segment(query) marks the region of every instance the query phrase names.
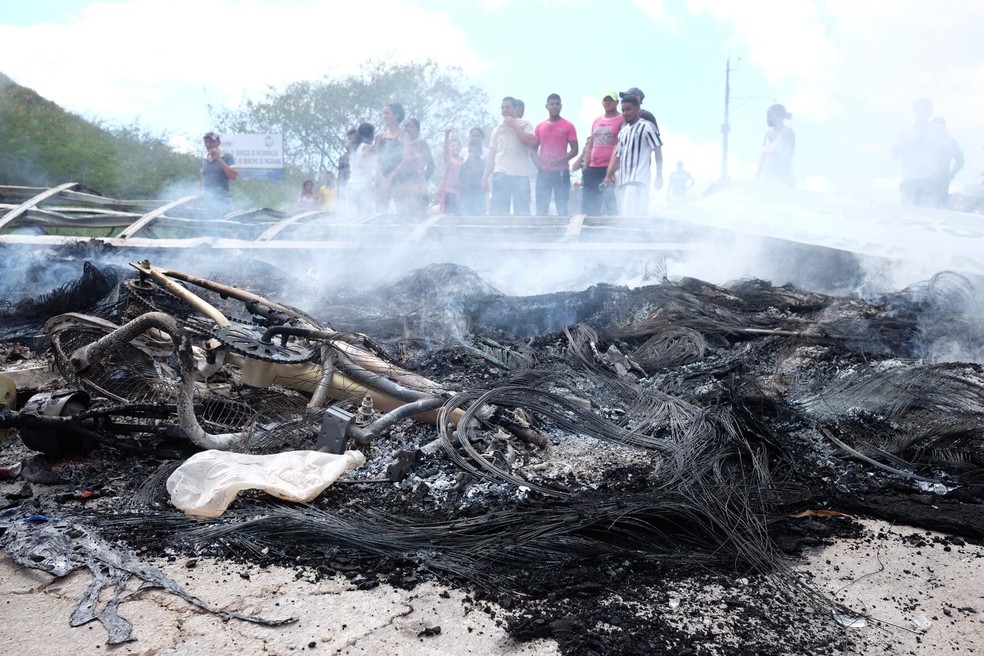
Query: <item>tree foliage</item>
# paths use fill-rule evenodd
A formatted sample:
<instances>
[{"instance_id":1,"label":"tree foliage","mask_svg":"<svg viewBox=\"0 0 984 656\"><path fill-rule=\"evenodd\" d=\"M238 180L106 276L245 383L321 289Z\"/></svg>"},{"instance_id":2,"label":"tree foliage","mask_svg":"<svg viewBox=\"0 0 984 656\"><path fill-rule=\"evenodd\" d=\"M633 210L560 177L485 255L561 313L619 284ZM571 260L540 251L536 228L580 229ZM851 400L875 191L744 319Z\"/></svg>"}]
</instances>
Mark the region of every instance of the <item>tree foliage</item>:
<instances>
[{"instance_id":1,"label":"tree foliage","mask_svg":"<svg viewBox=\"0 0 984 656\"><path fill-rule=\"evenodd\" d=\"M155 198L175 194L171 190L176 184L191 188L197 182L198 166L196 157L176 153L170 148L165 135L152 135L136 125L109 128L84 120L0 74L0 184L47 187L67 182L77 182L107 196L121 198Z\"/></svg>"},{"instance_id":2,"label":"tree foliage","mask_svg":"<svg viewBox=\"0 0 984 656\"><path fill-rule=\"evenodd\" d=\"M398 101L405 109L407 118L416 118L422 123L421 136L430 143L438 162L445 126L454 126L457 137L464 141L471 126L480 126L488 134L495 121L488 111L489 96L478 87L468 84L461 70L456 68L444 68L432 61L420 63L367 62L358 73L337 79L327 75L320 80L295 82L282 90L270 89L262 101L248 101L238 109L219 113L216 123L229 132L282 133L284 138L285 160L289 175L320 178L324 171L335 169L345 148L347 130L365 121L380 127L380 112L383 105Z\"/></svg>"}]
</instances>

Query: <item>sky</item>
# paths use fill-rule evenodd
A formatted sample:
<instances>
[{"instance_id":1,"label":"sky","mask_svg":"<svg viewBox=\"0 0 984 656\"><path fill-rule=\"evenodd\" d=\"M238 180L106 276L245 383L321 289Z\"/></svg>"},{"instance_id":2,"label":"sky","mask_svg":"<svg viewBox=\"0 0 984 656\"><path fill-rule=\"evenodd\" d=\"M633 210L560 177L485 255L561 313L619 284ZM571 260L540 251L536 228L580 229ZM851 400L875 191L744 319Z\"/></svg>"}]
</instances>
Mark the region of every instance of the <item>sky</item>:
<instances>
[{"instance_id":1,"label":"sky","mask_svg":"<svg viewBox=\"0 0 984 656\"><path fill-rule=\"evenodd\" d=\"M979 43L984 4L954 0L789 0L785 2L744 0L378 0L369 5L311 0L101 0L14 0L0 4L0 72L80 116L114 125L136 123L155 134L166 133L175 145L196 148L202 133L212 128L209 108L231 107L298 80L354 72L365 59L430 60L461 67L470 81L487 90L495 116L500 98L509 95L523 99L533 123L546 119L545 97L554 91L564 98L564 115L576 124L582 144L606 90L639 87L661 126L667 168L681 160L703 188L721 176L726 65L730 67L730 135L728 171L736 183L753 178L761 148L767 106L781 101L791 113L797 140L794 169L800 188L885 200L897 197L899 162L891 158L892 143L912 121L912 101L928 96L965 153L968 165L955 181L954 190L978 184L984 168L984 50Z\"/></svg>"}]
</instances>

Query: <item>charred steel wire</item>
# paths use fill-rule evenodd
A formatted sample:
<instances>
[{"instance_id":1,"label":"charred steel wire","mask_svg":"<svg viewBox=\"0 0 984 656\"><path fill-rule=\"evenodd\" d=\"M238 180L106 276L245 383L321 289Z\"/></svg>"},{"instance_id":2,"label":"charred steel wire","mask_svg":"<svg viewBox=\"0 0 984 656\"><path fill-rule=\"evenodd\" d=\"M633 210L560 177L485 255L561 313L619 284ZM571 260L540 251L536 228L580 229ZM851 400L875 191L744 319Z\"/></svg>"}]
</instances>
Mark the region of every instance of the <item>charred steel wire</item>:
<instances>
[{"instance_id":1,"label":"charred steel wire","mask_svg":"<svg viewBox=\"0 0 984 656\"><path fill-rule=\"evenodd\" d=\"M464 576L476 583L489 583L489 566L494 563L546 567L578 558L595 558L607 555L672 562L684 559L742 567L764 573L774 572L780 558L760 542L768 540L761 523L750 521L746 509L733 527L722 517L715 518L708 511L732 513L742 500L735 495L722 501L669 490L652 492L635 499L579 499L577 504L562 501L488 512L478 516L432 521L397 515L370 506L330 509L305 504L269 505L258 513L232 511L223 518L201 522L173 513L104 515L98 521L111 534L167 532L201 545L220 544L232 549L260 550L267 548L290 554L294 544L316 551L338 546L366 555L383 556L401 554L413 557L429 568Z\"/></svg>"},{"instance_id":2,"label":"charred steel wire","mask_svg":"<svg viewBox=\"0 0 984 656\"><path fill-rule=\"evenodd\" d=\"M344 548L373 556L408 555L433 570L487 582L493 564L532 563L539 566L609 555L669 561L695 554L699 562L783 574L769 530L793 492L811 499L801 476L812 464L797 461L797 440L820 442L807 456L828 459L840 468L848 458L822 440L824 428L855 453L895 469L922 466L918 475L930 479L931 469L953 463L964 473L980 474L980 416L984 411L980 367L928 364L872 356L866 329L887 343L914 334L920 308L888 308L855 300L834 305L828 298L763 285L729 290L690 282L653 291L654 305L619 315L634 318L625 332L601 324L576 326L536 343L556 348L553 358L537 351L495 389L473 384L447 402L435 396L423 402L443 405L437 428L452 463L484 479L530 488L534 494L508 489L521 503L500 512L483 509L474 517L455 517L453 508L438 508L438 520L419 509L404 516L359 501L346 508L290 507L253 500L221 521L197 524L180 517L149 516L145 509L130 516L105 517L107 530L154 531L175 530L179 537L246 551ZM565 432L578 447L584 437L647 450L632 470L643 474L637 487L595 494L575 478L538 480L521 464L515 468L497 459L492 446L505 440L490 408L523 408L545 434ZM195 396L195 412L200 416L229 417L244 437L244 449L308 436L319 418L295 398L277 392L280 402L230 384L230 397ZM631 344L642 342L666 334L665 351L684 361L700 346L703 356L669 371L619 369L619 353L603 348L621 336ZM125 346L102 373L110 381L119 370L129 378L159 380L146 391L173 395L174 366L167 358L130 360ZM93 409L78 422L111 435L126 434L128 417L154 434L162 426L150 405L143 414L119 404L119 420ZM919 306L944 311L966 300L960 280L940 279L918 299ZM59 336L68 354L101 334L92 327ZM366 382L381 380L375 372L359 373ZM493 343L496 363L510 364ZM319 503L337 502L334 491ZM274 311L266 319L282 320Z\"/></svg>"},{"instance_id":3,"label":"charred steel wire","mask_svg":"<svg viewBox=\"0 0 984 656\"><path fill-rule=\"evenodd\" d=\"M544 390L518 386L506 386L483 392L462 392L451 398L443 407L438 419L438 432L449 455L460 465L472 473L525 486L545 494L567 494L568 491L554 490L535 484L500 467L481 455L473 444L477 438L473 422L480 423L479 411L487 404L521 408L551 419L560 427L572 433L653 450L669 457L679 457L680 450L674 442L627 430L585 409L575 401ZM452 427L451 410L464 409L463 417ZM463 447L471 460L467 460L458 454L455 441Z\"/></svg>"}]
</instances>

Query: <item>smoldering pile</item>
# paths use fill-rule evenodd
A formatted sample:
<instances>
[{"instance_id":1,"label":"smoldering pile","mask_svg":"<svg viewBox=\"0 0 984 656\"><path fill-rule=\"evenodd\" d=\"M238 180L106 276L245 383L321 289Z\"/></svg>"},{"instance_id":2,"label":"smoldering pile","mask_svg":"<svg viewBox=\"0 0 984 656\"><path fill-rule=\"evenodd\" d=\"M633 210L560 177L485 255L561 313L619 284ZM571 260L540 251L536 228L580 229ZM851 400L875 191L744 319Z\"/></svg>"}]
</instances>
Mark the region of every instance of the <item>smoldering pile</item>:
<instances>
[{"instance_id":1,"label":"smoldering pile","mask_svg":"<svg viewBox=\"0 0 984 656\"><path fill-rule=\"evenodd\" d=\"M844 526L788 516L810 508L905 515L914 495L937 494L938 523L969 538L984 536L977 514L963 511L979 503L984 375L977 364L932 361L926 357L958 344L963 353L978 352L984 340L973 324L974 285L952 273L874 301L828 296L751 279L723 287L688 278L634 289L610 285L535 297L506 297L466 268L435 265L373 290L339 291L297 309L276 299L264 285L292 288L270 275L244 290L215 272L205 280L171 271L172 288L146 264L139 275L116 268L103 275L123 278L99 302L82 298L74 316L47 323L49 350L69 387L86 392L88 405L68 418L5 410L3 422L53 458L81 451L98 458L100 466L64 466L62 477L106 492L96 506L57 502L38 485L31 500L15 502L1 521L55 513L127 546L230 555L261 562L302 563L323 574L357 571L356 582L405 585L436 576L499 602L510 611L509 627L517 637L553 635L568 653L674 653L694 642L718 641L735 653L810 653L843 639L826 618L831 604L788 569L786 553ZM162 485L183 457L200 450L189 434L235 435L230 448L249 455L313 448L325 442L326 406L365 417L361 429L345 435L367 460L307 505L292 505L258 493L242 495L222 517L201 523L172 509ZM755 614L755 624L729 623L728 637L681 628L655 610L667 588L696 578L722 585L750 576L758 593L748 593L743 614ZM118 343L88 369L78 370L72 356L148 313L173 317L181 337L144 334ZM366 388L408 405L436 398L423 422L366 403ZM182 377L217 342L237 356ZM39 319L47 302L63 313L72 284L32 301ZM249 360L315 371L258 377ZM325 390L326 366L354 380L343 394ZM35 345L42 326L18 324L16 340ZM179 415L187 401L198 425L190 430ZM181 289L193 291L219 314L190 302ZM7 460L23 452L19 443L5 442ZM50 390L18 389L20 407L34 394ZM326 344L344 350L327 366ZM366 375L365 361L368 352L380 366ZM90 262L81 277L103 270Z\"/></svg>"}]
</instances>

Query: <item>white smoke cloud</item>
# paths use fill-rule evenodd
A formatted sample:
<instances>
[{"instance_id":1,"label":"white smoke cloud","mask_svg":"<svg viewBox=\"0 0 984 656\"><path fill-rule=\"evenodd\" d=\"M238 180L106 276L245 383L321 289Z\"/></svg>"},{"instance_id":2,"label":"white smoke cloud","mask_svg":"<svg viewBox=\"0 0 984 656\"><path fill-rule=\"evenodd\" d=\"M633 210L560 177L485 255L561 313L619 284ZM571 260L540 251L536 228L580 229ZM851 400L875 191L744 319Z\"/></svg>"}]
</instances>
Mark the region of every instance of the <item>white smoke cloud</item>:
<instances>
[{"instance_id":1,"label":"white smoke cloud","mask_svg":"<svg viewBox=\"0 0 984 656\"><path fill-rule=\"evenodd\" d=\"M166 10L155 0L132 0L119 3L94 3L83 7L70 22L37 24L30 26L0 25L0 56L5 74L69 110L97 117L154 117L153 124L163 124L177 94L186 95L188 87L201 89L201 110L197 132L208 125L207 104L218 107L235 106L245 98L259 96L270 86L320 77L330 70L341 75L355 72L370 57L398 61L430 59L474 72L485 66L469 45L467 36L441 12L428 11L407 0L377 0L370 9L357 3L331 3L306 0L284 4L260 1L214 0L206 3L178 0L168 3ZM67 60L71 61L72 75L65 70Z\"/></svg>"},{"instance_id":2,"label":"white smoke cloud","mask_svg":"<svg viewBox=\"0 0 984 656\"><path fill-rule=\"evenodd\" d=\"M695 17L713 19L730 29L730 38L721 51L743 59L764 77L773 96L795 115L794 127L805 125L817 135L813 150L823 147L843 160L841 171L826 162L827 172L811 171L811 176L837 177L836 182L822 185L854 192L878 193L877 187L869 187L870 180L898 175L898 165L888 154L898 132L912 121L911 107L913 99L926 96L933 101L936 114L947 118L949 131L963 146L968 163L954 187L976 184L984 163L984 126L976 118L984 102L984 61L979 44L979 27L984 21L984 5L953 0L942 0L931 5L913 0L811 0L779 4L764 1L688 0L685 7ZM801 163L810 144L801 142L797 149Z\"/></svg>"}]
</instances>

